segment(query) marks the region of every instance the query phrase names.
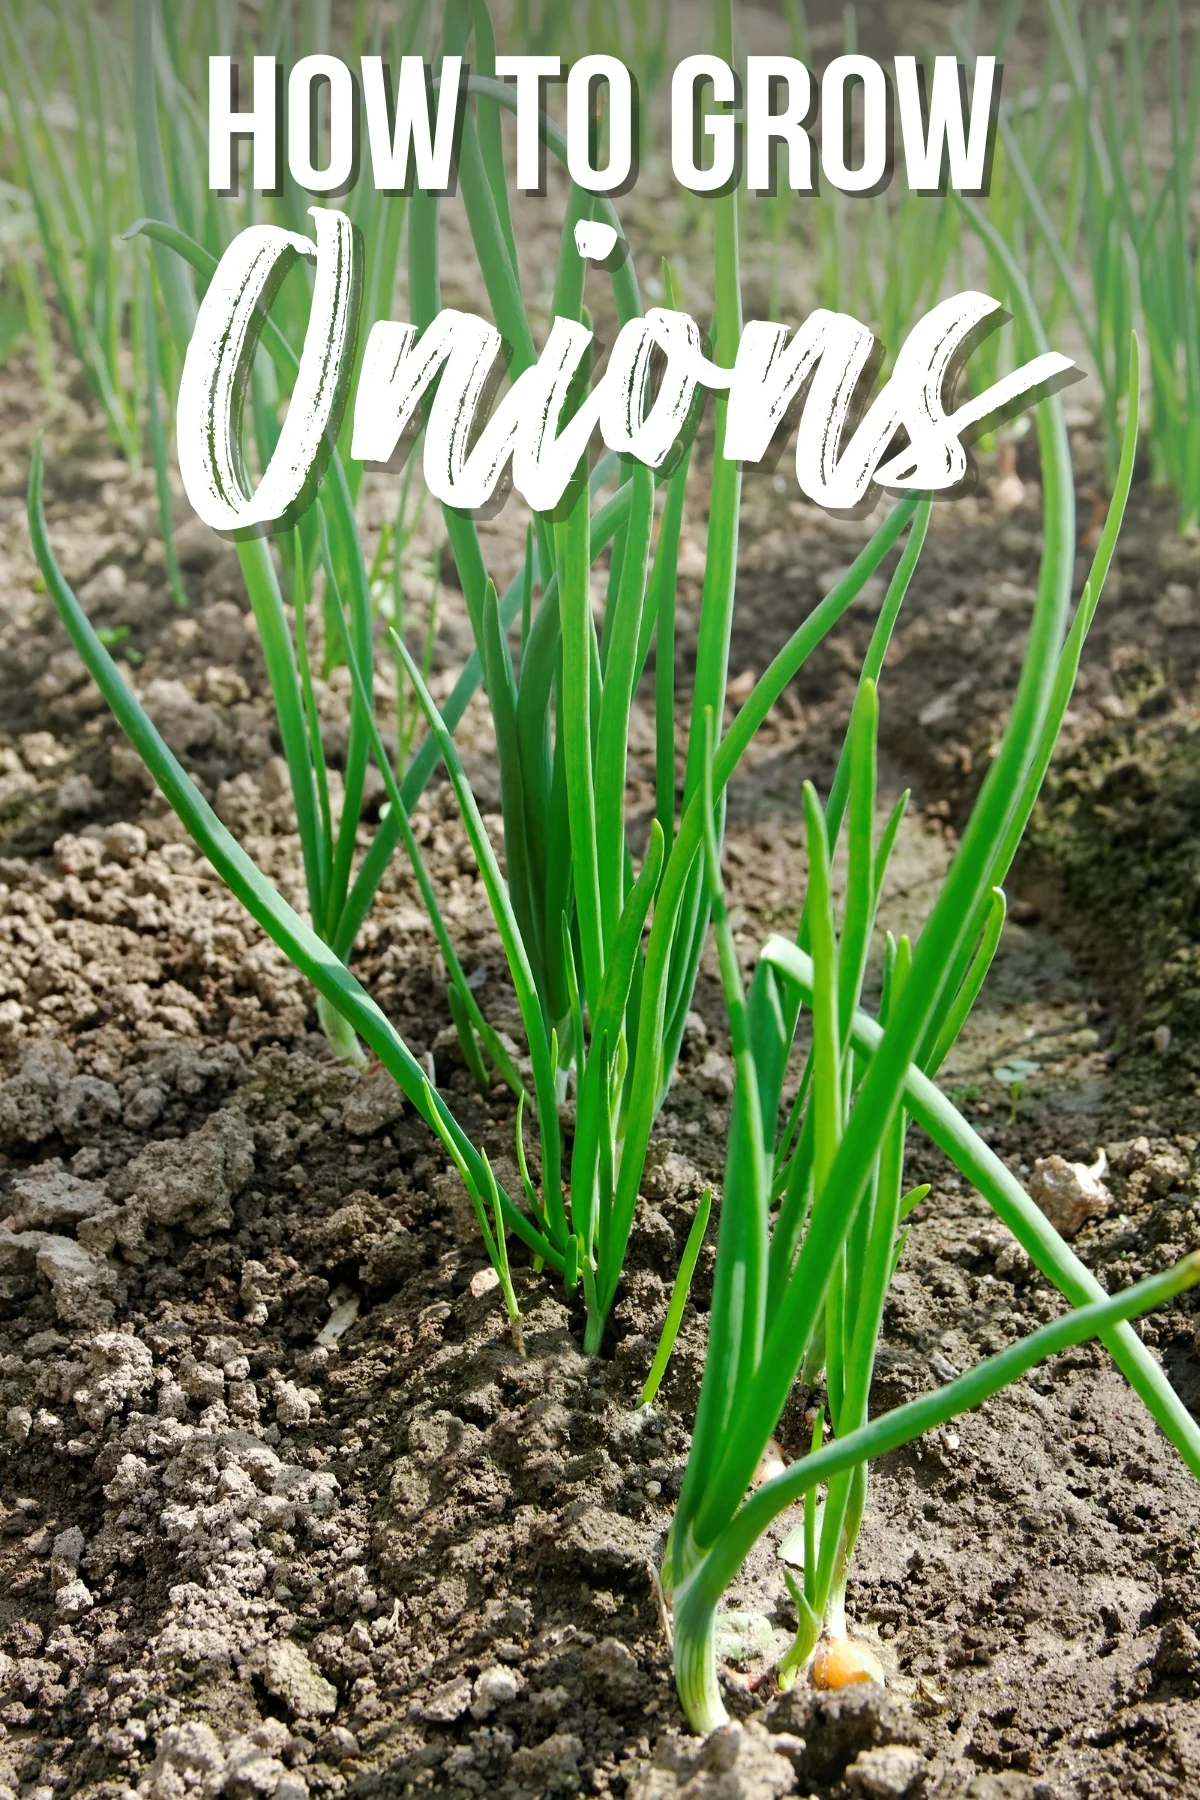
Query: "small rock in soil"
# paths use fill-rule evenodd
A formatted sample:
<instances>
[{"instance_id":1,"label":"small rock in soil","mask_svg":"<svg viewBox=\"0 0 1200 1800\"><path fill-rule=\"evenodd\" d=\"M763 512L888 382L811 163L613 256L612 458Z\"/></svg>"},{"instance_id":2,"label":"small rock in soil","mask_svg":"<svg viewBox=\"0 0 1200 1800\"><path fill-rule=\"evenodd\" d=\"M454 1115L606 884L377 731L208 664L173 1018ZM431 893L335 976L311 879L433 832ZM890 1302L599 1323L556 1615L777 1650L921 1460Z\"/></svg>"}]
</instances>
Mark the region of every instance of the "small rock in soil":
<instances>
[{"instance_id":1,"label":"small rock in soil","mask_svg":"<svg viewBox=\"0 0 1200 1800\"><path fill-rule=\"evenodd\" d=\"M1056 1154L1036 1160L1029 1181L1029 1193L1051 1224L1067 1239L1074 1238L1089 1219L1105 1217L1111 1201L1111 1195L1095 1173L1086 1164L1070 1162Z\"/></svg>"}]
</instances>

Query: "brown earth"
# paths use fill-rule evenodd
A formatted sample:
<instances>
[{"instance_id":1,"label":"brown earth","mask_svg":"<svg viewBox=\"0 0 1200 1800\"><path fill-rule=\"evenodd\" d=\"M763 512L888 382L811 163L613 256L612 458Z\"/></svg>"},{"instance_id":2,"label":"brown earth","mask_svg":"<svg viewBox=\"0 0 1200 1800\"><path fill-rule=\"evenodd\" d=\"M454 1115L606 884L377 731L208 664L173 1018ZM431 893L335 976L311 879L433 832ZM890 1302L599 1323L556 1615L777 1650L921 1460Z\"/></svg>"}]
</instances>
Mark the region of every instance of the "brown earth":
<instances>
[{"instance_id":1,"label":"brown earth","mask_svg":"<svg viewBox=\"0 0 1200 1800\"><path fill-rule=\"evenodd\" d=\"M0 1097L0 1800L54 1796L540 1795L609 1792L643 1800L926 1794L1038 1800L1200 1794L1199 1492L1099 1351L1064 1355L970 1417L879 1464L850 1594L851 1613L888 1670L888 1693L770 1698L769 1668L790 1637L790 1608L770 1544L754 1558L728 1603L763 1620L728 1667L729 1705L746 1723L702 1748L685 1737L653 1575L683 1470L702 1357L711 1255L705 1257L657 1406L636 1410L673 1274L703 1184L721 1176L731 1077L715 970L707 964L644 1189L610 1357L585 1360L578 1313L525 1266L518 1273L529 1355L517 1357L457 1180L389 1084L330 1062L304 986L208 872L116 733L34 580L22 502L32 431L46 410L19 358L0 379ZM1138 484L1032 856L1014 882L1013 924L946 1084L1013 1168L1107 1149L1114 1206L1076 1245L1110 1284L1163 1265L1197 1242L1197 1029L1183 986L1157 991L1159 842L1172 846L1170 892L1186 896L1199 800L1167 751L1191 742L1200 551L1172 534L1173 502ZM299 859L264 676L233 553L191 523L179 531L190 610L168 603L150 479L116 462L77 394L50 419L47 485L54 546L97 624L126 628L127 673L207 794L290 898L301 899ZM979 496L938 510L882 686L885 799L911 784L915 803L889 880L888 923L920 925L1002 721L1021 653L1041 545L1036 463L1022 447L1019 492L983 461ZM894 1405L1053 1315L1059 1304L975 1196L915 1134L911 1178L931 1181L891 1290L873 1406ZM726 867L745 964L804 894L801 779L828 780L882 583L875 583L785 696L731 792ZM746 684L864 542L869 526L826 519L780 474L747 478L731 675ZM354 965L490 1152L511 1157L513 1113L504 1094L475 1095L455 1050L439 958L411 882L397 865L361 938ZM517 1030L500 947L445 785L432 785L418 829L466 969L493 1023ZM1186 1399L1200 1401L1192 1313L1186 1301L1144 1326ZM1073 433L1085 569L1104 474L1090 416L1077 402ZM434 692L446 693L470 647L461 596L442 589ZM687 689L704 521L691 516L683 558L679 677ZM461 734L485 813L499 806L486 712L476 703ZM635 819L649 810L653 715L638 702L629 802ZM408 595L419 623L439 542L430 512L411 545ZM331 766L345 748L346 687L335 676L320 697ZM488 529L498 575L512 569L524 529L512 507ZM990 1070L1015 1054L1040 1064L1015 1107ZM784 1455L799 1454L810 1393L796 1393L779 1432ZM1109 778L1119 764L1121 855L1111 880ZM363 508L373 538L395 497L380 480ZM1168 919L1176 946L1192 942L1183 898Z\"/></svg>"}]
</instances>

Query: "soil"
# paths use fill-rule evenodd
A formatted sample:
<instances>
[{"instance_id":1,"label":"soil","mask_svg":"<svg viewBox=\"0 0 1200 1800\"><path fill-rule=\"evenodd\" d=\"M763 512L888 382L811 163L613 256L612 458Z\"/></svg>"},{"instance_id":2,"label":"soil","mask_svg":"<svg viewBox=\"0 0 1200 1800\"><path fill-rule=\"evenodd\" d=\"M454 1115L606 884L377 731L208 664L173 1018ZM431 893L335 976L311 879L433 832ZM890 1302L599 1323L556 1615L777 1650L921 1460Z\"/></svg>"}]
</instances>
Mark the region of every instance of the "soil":
<instances>
[{"instance_id":1,"label":"soil","mask_svg":"<svg viewBox=\"0 0 1200 1800\"><path fill-rule=\"evenodd\" d=\"M234 555L180 512L188 611L170 607L150 479L114 459L78 387L49 412L19 354L0 382L0 1799L363 1796L613 1794L640 1800L850 1799L1099 1800L1200 1794L1200 1492L1098 1350L1062 1355L975 1414L878 1464L849 1597L852 1619L885 1664L888 1688L773 1697L770 1668L790 1638L791 1613L772 1543L762 1546L728 1600L749 1621L725 1668L733 1726L704 1745L688 1737L675 1697L655 1571L682 1474L702 1362L712 1251L703 1255L678 1347L655 1407L637 1409L674 1270L703 1186L721 1178L731 1076L715 967L704 965L677 1081L662 1112L607 1354L583 1357L580 1315L514 1251L528 1355L518 1357L458 1180L389 1082L331 1061L305 988L208 871L116 732L36 582L22 508L32 431L47 422L51 539L95 622L120 630L127 674L195 778L290 899L301 902L299 856L265 678ZM1173 501L1139 481L992 979L943 1079L985 1136L1023 1176L1040 1157L1107 1158L1111 1207L1075 1239L1084 1260L1113 1285L1161 1267L1197 1243L1200 1189L1195 949L1199 545L1175 536ZM882 686L885 801L913 788L884 907L894 929L920 926L1002 723L1021 653L1041 548L1036 458L1023 442L1015 483L984 458L976 496L938 509ZM896 1405L1054 1315L1060 1304L976 1196L915 1133L910 1179L930 1181L890 1295L872 1406ZM746 967L767 931L794 921L805 883L799 783L829 779L882 577L790 688L731 789L726 868ZM807 507L781 474L746 478L731 689L741 693L871 530ZM503 1091L477 1095L456 1051L439 957L410 881L397 865L357 946L355 967L500 1165L512 1157L512 1110ZM494 1024L517 1032L500 946L445 784L435 781L417 812L419 833L467 972ZM1097 424L1082 388L1071 412L1084 573L1105 480ZM1185 1299L1143 1326L1188 1403L1200 1405L1193 1311ZM461 596L448 584L440 597L434 693L447 693L471 644ZM690 679L704 524L690 516L681 565L679 683ZM485 814L500 804L486 712L476 703L460 734ZM635 713L629 806L644 819L652 797L653 715L644 694ZM429 513L410 546L409 598L419 625L439 541ZM319 693L331 768L345 751L346 686L335 675ZM525 530L513 507L487 527L497 574L513 568ZM813 1395L798 1390L780 1426L781 1454L799 1454ZM1038 1065L1015 1101L991 1071L1016 1054ZM372 539L395 502L382 478L363 505Z\"/></svg>"}]
</instances>

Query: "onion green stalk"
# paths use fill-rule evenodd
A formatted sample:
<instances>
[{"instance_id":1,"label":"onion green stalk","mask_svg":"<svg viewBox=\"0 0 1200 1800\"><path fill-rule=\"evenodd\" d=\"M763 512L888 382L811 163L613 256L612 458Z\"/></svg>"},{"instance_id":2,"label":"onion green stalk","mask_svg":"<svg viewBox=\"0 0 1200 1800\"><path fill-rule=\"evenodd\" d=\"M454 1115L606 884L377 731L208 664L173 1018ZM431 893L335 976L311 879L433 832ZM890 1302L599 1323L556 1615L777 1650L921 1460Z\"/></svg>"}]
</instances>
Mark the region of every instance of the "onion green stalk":
<instances>
[{"instance_id":1,"label":"onion green stalk","mask_svg":"<svg viewBox=\"0 0 1200 1800\"><path fill-rule=\"evenodd\" d=\"M653 1402L666 1371L678 1335L692 1280L710 1216L712 1200L711 1189L705 1189L692 1224L671 1292L666 1316L652 1365L639 1397L639 1406L647 1406Z\"/></svg>"},{"instance_id":2,"label":"onion green stalk","mask_svg":"<svg viewBox=\"0 0 1200 1800\"><path fill-rule=\"evenodd\" d=\"M832 852L846 816L855 876L835 960L826 913L811 894L799 946L820 956L824 1042L842 1044L861 984L896 815L878 845L871 842L870 708L892 627L919 558L930 508L914 494L890 511L845 576L790 637L723 735L740 509L740 471L718 455L707 500L706 563L681 787L676 784L675 599L680 535L689 502L690 447L662 474L608 457L580 471L559 514L532 517L522 567L498 593L473 519L448 507L443 516L474 638L474 651L445 706L435 707L416 661L400 643L401 755L388 765L374 711L379 557L369 566L354 510L363 475L341 435L316 503L292 533L238 543L288 766L313 932L344 965L394 853L403 844L448 967L448 1007L476 1082L498 1073L527 1105L539 1139L541 1192L526 1183L527 1216L587 1305L586 1348L598 1352L616 1298L651 1132L673 1076L708 925L712 884L704 847L712 834L719 855L726 784L776 699L894 548L901 551L862 675L855 716L825 808L808 797L810 838ZM845 1181L859 1204L877 1153L847 1104L859 1075L884 1113L895 1109L907 1063L937 1064L983 980L1001 921L988 915L1024 822L1012 796L1029 794L1027 758L1057 697L1048 686L1066 611L1073 520L1060 413L1044 415L1048 555L1013 725L946 893L914 954L913 982L903 989L901 958L886 1047L859 1071L814 1063L781 1144L773 1140L778 1097L800 1005L794 989L765 963L747 1000L746 1027L781 1227L771 1241L762 1296L764 1331L806 1323L789 1284L805 1233L831 1230L820 1189ZM169 337L162 347L163 372L182 360L197 299L241 213L197 188L204 128L187 93L205 44L155 0L134 0L133 95L141 198L155 216L129 229L149 237ZM449 0L441 47L472 62L459 162L460 192L490 304L517 378L537 355L503 171L501 119L516 93L494 77L494 35L484 0ZM447 766L503 944L530 1054L531 1092L466 982L408 819L439 760ZM348 201L363 237L366 273L359 343L391 307L406 232L410 318L423 329L439 311L439 203L436 195L382 196L366 181ZM267 459L296 373L306 305L303 279L285 284L263 325L249 392L247 456ZM340 814L334 817L314 691L317 571L323 578L324 669L343 661L351 673L349 734ZM490 844L451 737L481 681L494 725L504 844ZM643 851L627 820L627 754L634 695L655 655L655 824ZM715 198L713 358L730 363L740 334L739 196ZM612 202L570 185L553 299L556 316L585 317L588 273L575 248L574 226L595 216L620 228ZM703 1512L709 1526L734 1503L751 1437L743 1434ZM606 274L619 323L636 319L643 305L631 258ZM318 1018L339 1055L362 1055L344 1012L319 988ZM303 228L305 198L290 180L254 204L292 228ZM265 0L263 30L280 56L291 48L291 21L282 0ZM425 15L414 7L380 44L395 56L419 42ZM389 803L371 832L363 816L370 761L379 765ZM732 0L716 0L714 45L734 58ZM592 570L608 555L607 603L598 629L591 601ZM991 225L972 216L1012 289L1021 286ZM550 154L567 164L565 135L544 115L539 126ZM151 436L165 517L165 455L161 427ZM902 288L887 301L898 320L917 291ZM391 538L396 582L403 548L400 525ZM140 336L155 345L153 302ZM743 1362L752 1368L760 1350L750 1333ZM564 1132L559 1107L574 1099L574 1119ZM718 443L726 399L715 399ZM706 720L715 734L707 775Z\"/></svg>"},{"instance_id":3,"label":"onion green stalk","mask_svg":"<svg viewBox=\"0 0 1200 1800\"><path fill-rule=\"evenodd\" d=\"M445 522L475 638L496 736L506 880L459 771L449 733L406 652L408 672L452 778L505 951L532 1056L546 1228L585 1294L587 1350L599 1352L619 1283L653 1123L673 1075L708 922L700 787L705 717L723 714L735 585L741 477L736 465L718 457L712 473L696 671L682 792L675 780L674 614L678 551L690 465L689 445L661 480L636 463L615 496L597 506L581 476L558 516L533 518L519 652L509 641L473 522L447 507ZM473 62L459 179L467 217L495 320L512 351L513 379L534 361L534 340L502 182L480 148L516 96L489 74L490 29L484 5L453 2L447 10L443 49ZM845 577L792 637L750 696L718 755L714 804L770 707L906 529L919 504L915 497L894 509ZM633 695L656 641L656 821L639 870L626 819L626 763ZM731 364L740 332L737 195L716 199L714 358ZM435 196L414 193L409 215L410 307L415 324L426 328L438 311L439 209ZM582 317L586 271L574 248L575 223L595 215L620 226L611 204L571 186L552 308L557 317ZM643 310L633 265L628 259L608 274L618 320L625 324ZM604 626L594 624L589 579L602 534L612 545ZM731 0L718 0L717 49L733 55ZM544 114L539 127L550 154L566 164L566 138ZM556 1101L575 1097L574 1136L563 1142ZM725 400L717 401L718 442Z\"/></svg>"},{"instance_id":4,"label":"onion green stalk","mask_svg":"<svg viewBox=\"0 0 1200 1800\"><path fill-rule=\"evenodd\" d=\"M713 1611L736 1542L738 1567L761 1509L745 1495L798 1371L812 1381L823 1369L829 1420L837 1442L872 1443L867 1403L885 1296L902 1246L901 1223L916 1200L903 1192L904 1142L909 1118L917 1120L987 1200L1043 1273L1078 1308L1103 1305L1103 1292L1009 1172L932 1083L982 987L1003 927L1003 881L1032 810L1069 702L1082 645L1107 573L1132 477L1138 426L1138 359L1135 339L1118 481L1083 596L1064 637L1063 612L1073 560L1069 460L1056 401L1039 409L1046 511L1042 579L1010 722L936 904L916 945L887 940L879 1021L861 1012L860 997L893 826L875 843L877 699L874 679L860 683L847 740L844 803L822 805L810 784L804 790L810 878L798 944L774 937L765 948L752 993L779 984L786 1056L800 1005L812 1012L812 1037L796 1110L772 1159L759 1149L764 1119L774 1128L781 1049L769 1032L747 1032L748 1011L724 912L715 839L709 833L708 874L737 1076L706 1363L691 1453L670 1540L665 1583L676 1590L676 1665L681 1697L693 1723L706 1729L722 1718L712 1643ZM808 1502L803 1587L793 1579L798 1635L779 1672L789 1681L811 1656L821 1635L843 1633L846 1578L867 1496L867 1458L833 1456L820 1523ZM1200 1476L1200 1430L1118 1310L1089 1324L1192 1470ZM847 838L846 896L840 923L835 919L828 873L832 840L844 821ZM1037 314L1013 267L1029 334L1041 333ZM1021 1373L1021 1346L984 1368Z\"/></svg>"},{"instance_id":5,"label":"onion green stalk","mask_svg":"<svg viewBox=\"0 0 1200 1800\"><path fill-rule=\"evenodd\" d=\"M785 1510L814 1492L822 1480L831 1483L976 1407L1054 1354L1125 1325L1127 1321L1166 1303L1200 1280L1200 1253L1193 1253L1166 1271L1077 1309L1046 1325L942 1387L883 1415L808 1455L750 1495L703 1560L674 1593L674 1653L677 1685L687 1718L698 1732L715 1728L727 1718L720 1692L715 1655L715 1630L719 1600L762 1535Z\"/></svg>"},{"instance_id":6,"label":"onion green stalk","mask_svg":"<svg viewBox=\"0 0 1200 1800\"><path fill-rule=\"evenodd\" d=\"M132 383L123 364L127 342L139 336L138 272L134 259L120 256L115 246L121 219L137 208L137 173L116 125L131 109L126 59L104 22L87 8L78 14L61 5L46 13L43 38L34 53L31 18L19 24L10 9L0 9L0 73L17 151L17 176L27 187L38 226L43 262L74 351L116 446L133 462L141 460L142 406L147 377L144 357ZM33 58L45 71L63 76L73 101L73 130L52 122L49 93Z\"/></svg>"},{"instance_id":7,"label":"onion green stalk","mask_svg":"<svg viewBox=\"0 0 1200 1800\"><path fill-rule=\"evenodd\" d=\"M1174 487L1179 496L1181 529L1200 519L1200 318L1196 304L1197 255L1189 203L1200 125L1200 44L1185 58L1179 0L1151 7L1134 0L1118 32L1116 19L1077 0L1043 0L1049 45L1036 105L1005 104L1000 116L1002 180L988 209L993 223L1012 240L1015 224L1024 232L1045 317L1070 312L1083 336L1102 397L1111 468L1119 455L1125 345L1136 322L1145 333L1150 383L1149 447L1156 477ZM1150 83L1161 63L1166 86L1168 135L1166 164L1160 169L1150 153Z\"/></svg>"}]
</instances>

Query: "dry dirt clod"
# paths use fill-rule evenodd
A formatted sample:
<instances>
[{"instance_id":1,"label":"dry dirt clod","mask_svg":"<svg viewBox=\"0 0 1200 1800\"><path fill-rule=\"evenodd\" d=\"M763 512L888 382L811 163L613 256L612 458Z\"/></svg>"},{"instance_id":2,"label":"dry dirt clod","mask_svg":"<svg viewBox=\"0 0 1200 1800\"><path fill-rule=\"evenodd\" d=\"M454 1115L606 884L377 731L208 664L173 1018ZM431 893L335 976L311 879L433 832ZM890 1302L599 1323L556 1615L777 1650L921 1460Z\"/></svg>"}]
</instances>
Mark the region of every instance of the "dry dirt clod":
<instances>
[{"instance_id":1,"label":"dry dirt clod","mask_svg":"<svg viewBox=\"0 0 1200 1800\"><path fill-rule=\"evenodd\" d=\"M499 1708L509 1704L517 1698L525 1686L524 1677L515 1669L501 1665L490 1665L482 1670L475 1680L470 1711L473 1718L480 1721L487 1719Z\"/></svg>"},{"instance_id":2,"label":"dry dirt clod","mask_svg":"<svg viewBox=\"0 0 1200 1800\"><path fill-rule=\"evenodd\" d=\"M32 1414L28 1408L21 1406L13 1406L7 1409L5 1427L7 1436L19 1445L28 1439L33 1422Z\"/></svg>"},{"instance_id":3,"label":"dry dirt clod","mask_svg":"<svg viewBox=\"0 0 1200 1800\"><path fill-rule=\"evenodd\" d=\"M109 1297L115 1286L115 1275L86 1249L72 1239L56 1235L29 1233L28 1237L41 1237L36 1254L37 1273L50 1284L59 1320L79 1324L107 1323L113 1316L113 1302Z\"/></svg>"},{"instance_id":4,"label":"dry dirt clod","mask_svg":"<svg viewBox=\"0 0 1200 1800\"><path fill-rule=\"evenodd\" d=\"M104 1185L80 1179L65 1169L59 1159L51 1159L14 1177L12 1181L13 1206L12 1228L19 1232L30 1230L63 1233L72 1229L106 1203L107 1195Z\"/></svg>"},{"instance_id":5,"label":"dry dirt clod","mask_svg":"<svg viewBox=\"0 0 1200 1800\"><path fill-rule=\"evenodd\" d=\"M746 1723L734 1722L713 1733L701 1746L677 1748L673 1757L668 1750L664 1761L634 1778L627 1791L628 1800L778 1800L797 1791L793 1762L779 1751L777 1742L757 1720Z\"/></svg>"},{"instance_id":6,"label":"dry dirt clod","mask_svg":"<svg viewBox=\"0 0 1200 1800\"><path fill-rule=\"evenodd\" d=\"M1111 1203L1111 1195L1098 1176L1104 1162L1097 1167L1069 1162L1058 1154L1036 1160L1029 1181L1029 1193L1042 1212L1064 1238L1073 1239L1088 1220L1105 1217Z\"/></svg>"},{"instance_id":7,"label":"dry dirt clod","mask_svg":"<svg viewBox=\"0 0 1200 1800\"><path fill-rule=\"evenodd\" d=\"M925 1759L918 1750L908 1746L887 1745L863 1751L846 1770L845 1779L851 1792L865 1796L867 1800L905 1800L919 1792L924 1783L926 1768Z\"/></svg>"},{"instance_id":8,"label":"dry dirt clod","mask_svg":"<svg viewBox=\"0 0 1200 1800\"><path fill-rule=\"evenodd\" d=\"M149 1144L127 1168L134 1199L157 1225L180 1225L193 1236L206 1237L232 1226L232 1202L246 1184L254 1168L254 1137L244 1118L231 1108L212 1114L204 1125L184 1139Z\"/></svg>"},{"instance_id":9,"label":"dry dirt clod","mask_svg":"<svg viewBox=\"0 0 1200 1800\"><path fill-rule=\"evenodd\" d=\"M459 1676L436 1688L417 1709L419 1716L432 1723L443 1724L451 1723L469 1710L473 1699L472 1683L464 1676Z\"/></svg>"},{"instance_id":10,"label":"dry dirt clod","mask_svg":"<svg viewBox=\"0 0 1200 1800\"><path fill-rule=\"evenodd\" d=\"M184 1795L197 1796L199 1800L216 1800L224 1785L226 1773L226 1759L216 1732L202 1721L191 1721L167 1727L159 1737L156 1757L147 1775L139 1785L138 1791L144 1800L181 1800Z\"/></svg>"},{"instance_id":11,"label":"dry dirt clod","mask_svg":"<svg viewBox=\"0 0 1200 1800\"><path fill-rule=\"evenodd\" d=\"M369 1136L394 1124L402 1115L404 1107L403 1095L395 1080L386 1069L378 1068L364 1074L343 1105L342 1116L344 1127L355 1136Z\"/></svg>"},{"instance_id":12,"label":"dry dirt clod","mask_svg":"<svg viewBox=\"0 0 1200 1800\"><path fill-rule=\"evenodd\" d=\"M303 1647L290 1639L267 1645L264 1667L264 1684L270 1693L281 1699L295 1718L324 1719L333 1716L337 1706L337 1690L313 1665Z\"/></svg>"},{"instance_id":13,"label":"dry dirt clod","mask_svg":"<svg viewBox=\"0 0 1200 1800\"><path fill-rule=\"evenodd\" d=\"M16 1073L0 1085L0 1150L8 1151L22 1146L38 1144L53 1133L55 1105L61 1089L76 1074L74 1057L65 1045L53 1039L40 1039L29 1046Z\"/></svg>"},{"instance_id":14,"label":"dry dirt clod","mask_svg":"<svg viewBox=\"0 0 1200 1800\"><path fill-rule=\"evenodd\" d=\"M58 1612L67 1620L74 1621L83 1617L95 1604L94 1597L83 1581L76 1576L59 1589L55 1597L55 1605Z\"/></svg>"}]
</instances>

